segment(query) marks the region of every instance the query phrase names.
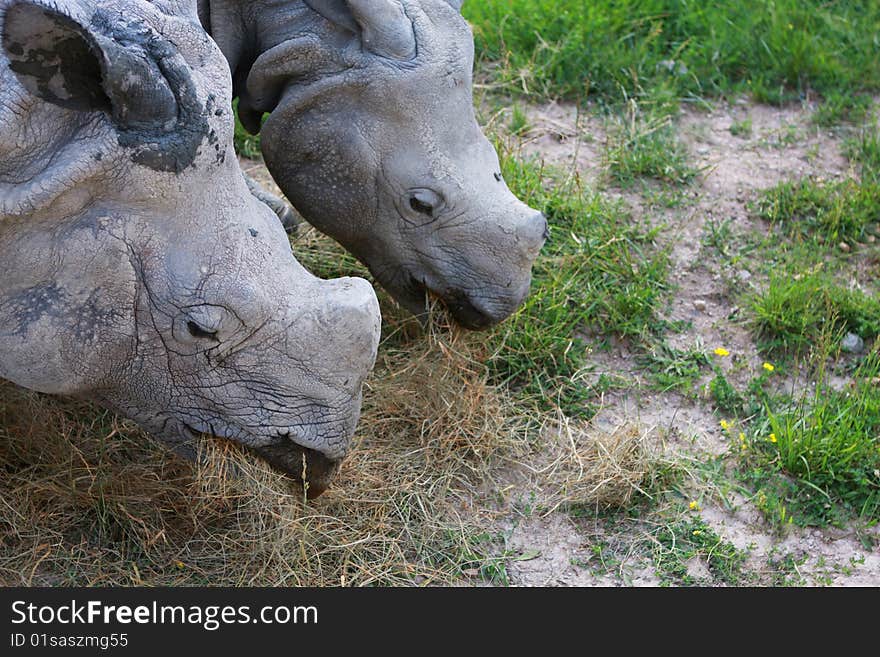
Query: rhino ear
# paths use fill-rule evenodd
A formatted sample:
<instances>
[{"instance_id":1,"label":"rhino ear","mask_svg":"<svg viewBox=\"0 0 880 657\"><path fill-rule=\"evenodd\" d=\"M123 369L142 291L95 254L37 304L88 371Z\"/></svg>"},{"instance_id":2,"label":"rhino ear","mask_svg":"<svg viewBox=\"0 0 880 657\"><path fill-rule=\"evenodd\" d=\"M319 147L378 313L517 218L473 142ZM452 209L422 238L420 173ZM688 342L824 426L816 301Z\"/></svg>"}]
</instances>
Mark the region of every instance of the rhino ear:
<instances>
[{"instance_id":1,"label":"rhino ear","mask_svg":"<svg viewBox=\"0 0 880 657\"><path fill-rule=\"evenodd\" d=\"M8 6L0 38L11 69L27 90L47 102L70 109L82 111L103 111L111 115L118 127L126 129L159 128L170 129L176 122L178 111L177 101L153 56L133 38L125 40L125 35L109 35L97 28L96 21L70 15L53 6L30 1L15 1ZM80 6L74 2L72 14Z\"/></svg>"},{"instance_id":2,"label":"rhino ear","mask_svg":"<svg viewBox=\"0 0 880 657\"><path fill-rule=\"evenodd\" d=\"M365 49L381 57L400 60L411 60L416 54L416 43L413 25L400 3L394 0L304 0L308 6L328 20L343 28L360 35Z\"/></svg>"}]
</instances>

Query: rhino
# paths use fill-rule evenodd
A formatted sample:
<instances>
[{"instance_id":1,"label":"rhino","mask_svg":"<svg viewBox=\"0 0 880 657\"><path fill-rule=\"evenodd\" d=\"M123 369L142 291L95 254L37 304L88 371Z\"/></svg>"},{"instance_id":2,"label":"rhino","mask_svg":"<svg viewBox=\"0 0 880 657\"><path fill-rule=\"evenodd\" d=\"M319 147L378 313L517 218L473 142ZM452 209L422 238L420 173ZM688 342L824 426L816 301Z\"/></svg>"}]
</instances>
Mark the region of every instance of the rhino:
<instances>
[{"instance_id":1,"label":"rhino","mask_svg":"<svg viewBox=\"0 0 880 657\"><path fill-rule=\"evenodd\" d=\"M505 183L496 151L478 126L472 100L474 45L471 29L460 13L460 0L199 0L201 21L229 60L241 120L250 133L262 132L261 149L267 168L288 200L311 225L332 237L366 265L375 279L406 309L423 317L430 297L440 299L460 326L481 330L504 320L521 305L530 288L531 267L549 234L545 216L517 199Z\"/></svg>"},{"instance_id":2,"label":"rhino","mask_svg":"<svg viewBox=\"0 0 880 657\"><path fill-rule=\"evenodd\" d=\"M375 362L380 330L379 305L371 285L363 279L318 280L297 262L275 214L250 194L234 152L231 77L224 57L200 25L194 2L126 0L0 1L0 376L33 391L92 400L130 419L177 452L194 457L194 436L208 434L244 445L283 472L306 483L309 498L322 493L346 452L359 418L363 383Z\"/></svg>"}]
</instances>

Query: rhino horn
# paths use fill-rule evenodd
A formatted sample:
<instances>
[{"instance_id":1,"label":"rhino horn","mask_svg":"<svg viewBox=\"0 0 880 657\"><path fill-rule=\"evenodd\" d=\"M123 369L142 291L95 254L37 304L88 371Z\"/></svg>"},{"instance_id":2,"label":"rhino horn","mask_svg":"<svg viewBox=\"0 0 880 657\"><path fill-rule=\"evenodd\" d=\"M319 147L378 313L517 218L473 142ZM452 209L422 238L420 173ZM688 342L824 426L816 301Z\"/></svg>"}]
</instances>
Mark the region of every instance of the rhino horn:
<instances>
[{"instance_id":1,"label":"rhino horn","mask_svg":"<svg viewBox=\"0 0 880 657\"><path fill-rule=\"evenodd\" d=\"M406 14L402 5L394 0L305 0L306 4L317 13L338 26L360 35L365 49L380 57L406 61L416 56L416 41L412 22Z\"/></svg>"},{"instance_id":2,"label":"rhino horn","mask_svg":"<svg viewBox=\"0 0 880 657\"><path fill-rule=\"evenodd\" d=\"M28 91L45 101L65 108L82 111L102 111L110 115L119 129L172 131L177 122L179 109L176 97L162 70L163 44L141 27L131 25L121 34L117 26L102 25L101 16L72 4L67 14L53 4L32 1L12 2L6 11L2 34L2 45L17 78Z\"/></svg>"}]
</instances>

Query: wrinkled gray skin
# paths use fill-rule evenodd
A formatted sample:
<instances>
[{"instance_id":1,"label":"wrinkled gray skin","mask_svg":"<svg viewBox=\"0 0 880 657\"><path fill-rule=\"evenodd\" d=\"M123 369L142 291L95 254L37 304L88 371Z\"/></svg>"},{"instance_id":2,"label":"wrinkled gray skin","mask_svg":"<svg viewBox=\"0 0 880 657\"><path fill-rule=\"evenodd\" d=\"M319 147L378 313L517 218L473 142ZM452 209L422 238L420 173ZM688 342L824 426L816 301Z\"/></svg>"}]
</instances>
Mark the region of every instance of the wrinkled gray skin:
<instances>
[{"instance_id":1,"label":"wrinkled gray skin","mask_svg":"<svg viewBox=\"0 0 880 657\"><path fill-rule=\"evenodd\" d=\"M495 324L514 312L529 292L531 266L548 235L545 217L516 199L502 179L497 154L476 123L472 96L473 36L460 11L460 2L441 0L200 0L200 17L230 62L241 118L251 133L259 130L262 113L272 113L262 129L262 151L269 170L283 192L307 221L338 241L367 265L378 281L405 307L418 315L426 310L427 291L440 298L462 326L477 329Z\"/></svg>"},{"instance_id":2,"label":"wrinkled gray skin","mask_svg":"<svg viewBox=\"0 0 880 657\"><path fill-rule=\"evenodd\" d=\"M379 335L380 313L373 289L363 279L318 280L295 261L277 217L249 193L232 148L231 83L225 59L198 23L194 3L119 0L42 3L0 0L2 47L0 54L0 376L33 390L94 400L128 417L180 452L190 453L193 434L208 433L242 443L291 476L306 475L311 496L321 492L347 449L360 412L362 382L374 363Z\"/></svg>"}]
</instances>

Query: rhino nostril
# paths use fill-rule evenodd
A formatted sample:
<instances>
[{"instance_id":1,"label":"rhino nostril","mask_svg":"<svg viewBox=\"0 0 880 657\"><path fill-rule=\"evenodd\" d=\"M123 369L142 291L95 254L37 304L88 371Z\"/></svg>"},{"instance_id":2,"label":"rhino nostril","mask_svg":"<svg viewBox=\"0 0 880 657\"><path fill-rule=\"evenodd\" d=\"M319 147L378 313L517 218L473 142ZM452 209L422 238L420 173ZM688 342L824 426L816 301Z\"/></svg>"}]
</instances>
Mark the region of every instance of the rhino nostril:
<instances>
[{"instance_id":1,"label":"rhino nostril","mask_svg":"<svg viewBox=\"0 0 880 657\"><path fill-rule=\"evenodd\" d=\"M535 219L541 227L541 232L542 236L545 241L550 239L550 228L545 216L543 213L538 213Z\"/></svg>"},{"instance_id":2,"label":"rhino nostril","mask_svg":"<svg viewBox=\"0 0 880 657\"><path fill-rule=\"evenodd\" d=\"M528 217L517 229L517 235L527 250L531 253L534 249L538 249L549 238L549 227L544 214L539 212Z\"/></svg>"}]
</instances>

